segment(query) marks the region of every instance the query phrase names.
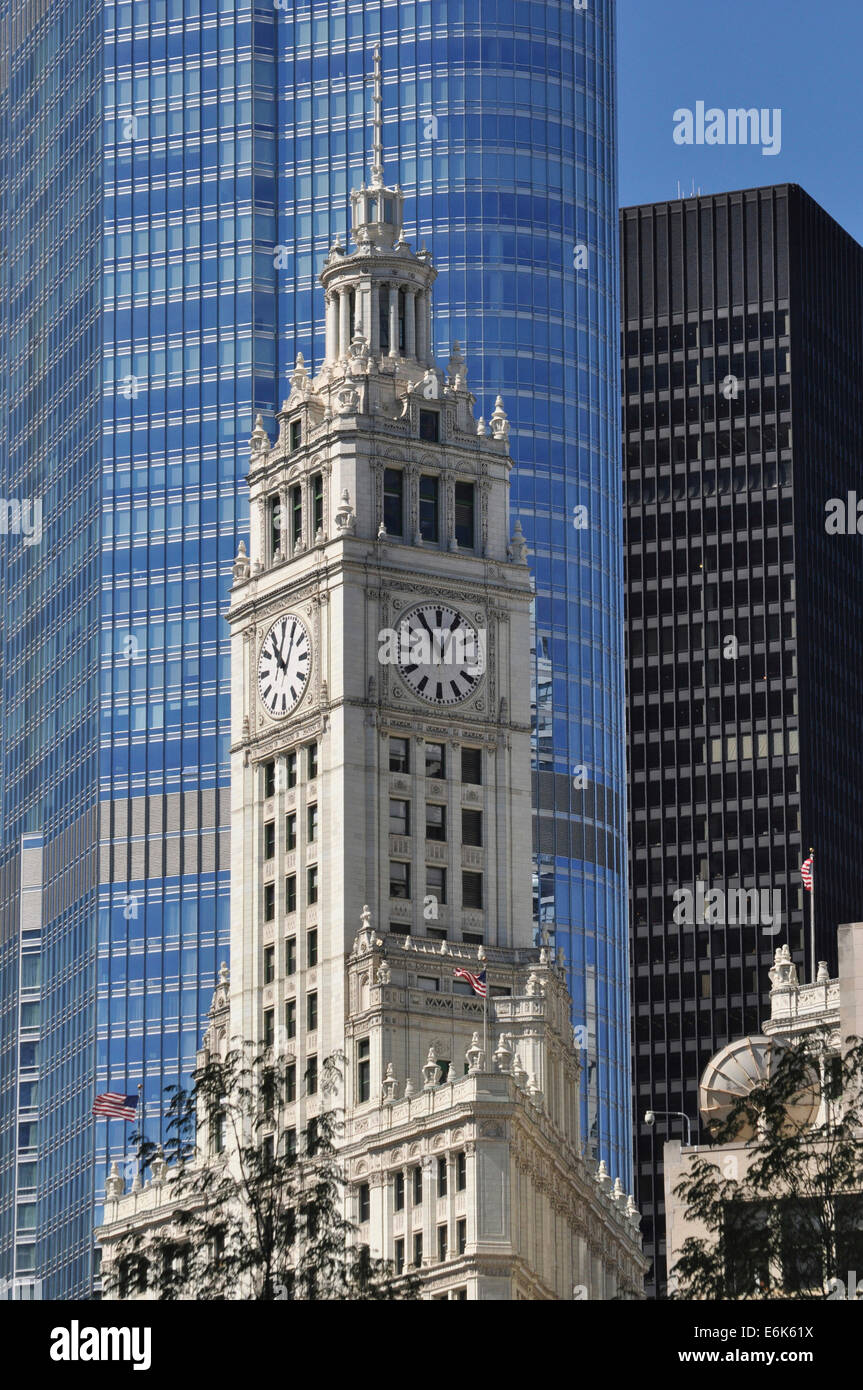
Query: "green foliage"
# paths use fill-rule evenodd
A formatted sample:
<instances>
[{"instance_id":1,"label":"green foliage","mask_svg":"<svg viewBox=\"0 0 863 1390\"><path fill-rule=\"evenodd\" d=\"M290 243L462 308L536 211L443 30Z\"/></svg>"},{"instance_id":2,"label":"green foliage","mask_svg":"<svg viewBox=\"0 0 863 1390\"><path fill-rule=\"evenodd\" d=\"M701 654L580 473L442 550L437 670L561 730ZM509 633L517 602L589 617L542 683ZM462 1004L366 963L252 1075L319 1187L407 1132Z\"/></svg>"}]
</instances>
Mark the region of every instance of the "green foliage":
<instances>
[{"instance_id":1,"label":"green foliage","mask_svg":"<svg viewBox=\"0 0 863 1390\"><path fill-rule=\"evenodd\" d=\"M334 1110L325 1106L340 1079L335 1058L324 1064L320 1081L321 1111L294 1143L284 1120L289 1062L267 1050L241 1044L222 1057L212 1057L195 1073L191 1090L168 1088L167 1139L163 1153L171 1175L161 1188L171 1214L155 1228L128 1235L118 1243L106 1283L108 1292L120 1297L147 1295L166 1300L384 1300L417 1298L417 1277L395 1277L391 1266L356 1241L356 1228L342 1213L344 1181L336 1147L338 1124ZM156 1145L135 1135L142 1171L160 1160Z\"/></svg>"},{"instance_id":2,"label":"green foliage","mask_svg":"<svg viewBox=\"0 0 863 1390\"><path fill-rule=\"evenodd\" d=\"M863 1268L863 1041L850 1037L842 1057L831 1051L826 1034L818 1033L783 1049L772 1074L739 1100L713 1136L714 1145L745 1144L736 1166L731 1152L695 1155L674 1193L685 1202L685 1219L697 1224L705 1234L686 1238L672 1272L678 1299L824 1298L836 1295L837 1279L844 1285L850 1271ZM804 1122L805 1105L798 1105L814 1088L827 1103L819 1124Z\"/></svg>"}]
</instances>

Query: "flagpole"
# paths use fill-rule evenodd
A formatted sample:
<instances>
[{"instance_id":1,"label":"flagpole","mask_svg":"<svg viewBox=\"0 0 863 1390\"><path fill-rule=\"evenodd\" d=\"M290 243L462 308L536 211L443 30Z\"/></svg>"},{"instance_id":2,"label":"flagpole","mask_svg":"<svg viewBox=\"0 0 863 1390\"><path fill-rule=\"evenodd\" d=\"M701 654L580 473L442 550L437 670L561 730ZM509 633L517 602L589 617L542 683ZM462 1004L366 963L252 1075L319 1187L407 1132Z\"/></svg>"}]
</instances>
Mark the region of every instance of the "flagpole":
<instances>
[{"instance_id":1,"label":"flagpole","mask_svg":"<svg viewBox=\"0 0 863 1390\"><path fill-rule=\"evenodd\" d=\"M141 1167L141 1153L145 1139L145 1132L144 1128L145 1122L143 1088L143 1084L139 1083L137 1087L140 1113L140 1121L139 1128L140 1138L136 1158L137 1173L139 1180L142 1180Z\"/></svg>"},{"instance_id":2,"label":"flagpole","mask_svg":"<svg viewBox=\"0 0 863 1390\"><path fill-rule=\"evenodd\" d=\"M816 982L817 974L816 949L815 942L815 884L814 849L810 846L811 872L810 913L810 939L812 982Z\"/></svg>"}]
</instances>

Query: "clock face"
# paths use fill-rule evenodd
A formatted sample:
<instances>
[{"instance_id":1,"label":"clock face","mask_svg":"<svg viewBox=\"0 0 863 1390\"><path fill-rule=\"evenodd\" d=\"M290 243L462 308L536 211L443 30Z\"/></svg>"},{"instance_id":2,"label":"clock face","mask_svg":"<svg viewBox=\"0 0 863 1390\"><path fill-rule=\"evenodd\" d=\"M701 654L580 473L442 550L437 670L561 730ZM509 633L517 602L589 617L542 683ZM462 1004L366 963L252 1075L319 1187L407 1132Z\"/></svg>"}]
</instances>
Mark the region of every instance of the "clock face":
<instances>
[{"instance_id":1,"label":"clock face","mask_svg":"<svg viewBox=\"0 0 863 1390\"><path fill-rule=\"evenodd\" d=\"M467 699L476 692L485 670L486 658L486 632L478 629L456 609L442 604L424 603L403 614L397 625L398 670L415 695L435 705L451 705Z\"/></svg>"},{"instance_id":2,"label":"clock face","mask_svg":"<svg viewBox=\"0 0 863 1390\"><path fill-rule=\"evenodd\" d=\"M280 718L289 714L296 708L307 687L311 666L311 643L308 630L301 618L292 612L279 618L268 631L260 650L258 672L260 696L265 707L272 716Z\"/></svg>"}]
</instances>

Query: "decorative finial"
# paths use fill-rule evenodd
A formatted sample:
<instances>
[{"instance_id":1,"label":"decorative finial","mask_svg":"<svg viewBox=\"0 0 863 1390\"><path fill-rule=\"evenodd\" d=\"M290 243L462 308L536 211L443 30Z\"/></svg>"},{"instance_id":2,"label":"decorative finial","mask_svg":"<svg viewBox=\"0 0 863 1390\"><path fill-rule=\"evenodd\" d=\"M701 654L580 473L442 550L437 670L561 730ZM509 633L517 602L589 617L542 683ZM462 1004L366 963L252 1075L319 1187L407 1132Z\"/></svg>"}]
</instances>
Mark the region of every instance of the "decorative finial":
<instances>
[{"instance_id":1,"label":"decorative finial","mask_svg":"<svg viewBox=\"0 0 863 1390\"><path fill-rule=\"evenodd\" d=\"M373 128L374 132L373 147L373 159L371 173L372 187L383 187L382 125L382 93L380 49L376 46L374 53L374 105Z\"/></svg>"}]
</instances>

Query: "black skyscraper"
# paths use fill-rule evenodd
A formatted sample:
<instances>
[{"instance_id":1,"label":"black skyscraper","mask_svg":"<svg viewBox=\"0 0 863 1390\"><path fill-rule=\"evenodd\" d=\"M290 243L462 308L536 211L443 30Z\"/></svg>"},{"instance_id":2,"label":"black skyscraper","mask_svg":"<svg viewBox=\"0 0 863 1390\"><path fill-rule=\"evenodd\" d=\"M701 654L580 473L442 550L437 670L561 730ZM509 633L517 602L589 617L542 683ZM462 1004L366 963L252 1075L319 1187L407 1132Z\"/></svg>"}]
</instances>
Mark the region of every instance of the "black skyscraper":
<instances>
[{"instance_id":1,"label":"black skyscraper","mask_svg":"<svg viewBox=\"0 0 863 1390\"><path fill-rule=\"evenodd\" d=\"M863 917L863 521L860 534L833 534L853 492L863 501L863 250L800 187L785 185L630 208L621 212L623 400L626 549L634 1089L637 1190L647 1251L655 1260L655 1292L666 1288L662 1145L683 1123L659 1114L653 1129L642 1122L645 1110L685 1112L699 1136L698 1082L706 1060L730 1039L758 1030L768 1010L768 971L776 947L789 941L801 978L810 978L809 900L801 885L800 863L815 846L817 956L836 968L835 926Z\"/></svg>"}]
</instances>

